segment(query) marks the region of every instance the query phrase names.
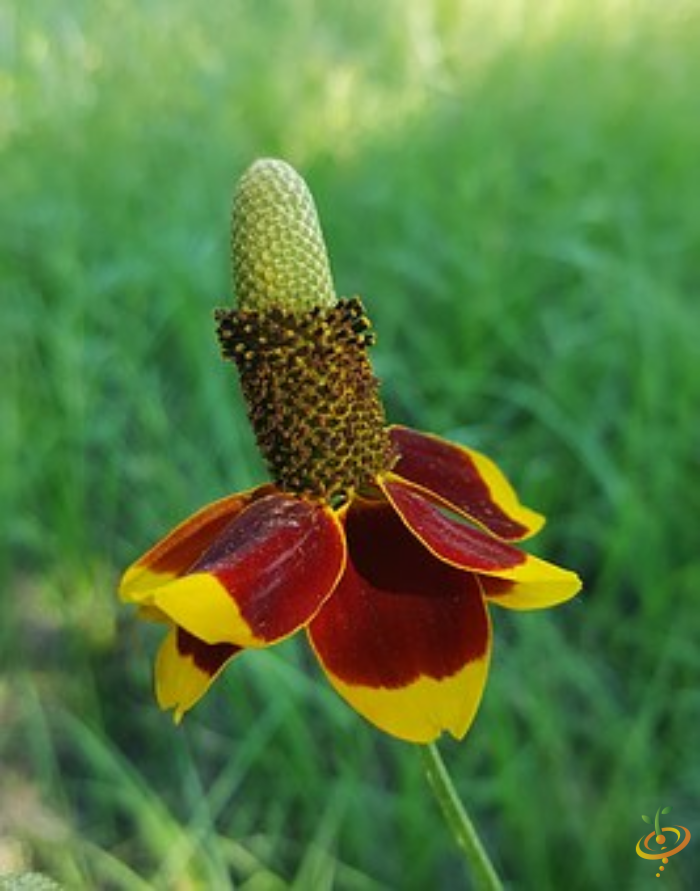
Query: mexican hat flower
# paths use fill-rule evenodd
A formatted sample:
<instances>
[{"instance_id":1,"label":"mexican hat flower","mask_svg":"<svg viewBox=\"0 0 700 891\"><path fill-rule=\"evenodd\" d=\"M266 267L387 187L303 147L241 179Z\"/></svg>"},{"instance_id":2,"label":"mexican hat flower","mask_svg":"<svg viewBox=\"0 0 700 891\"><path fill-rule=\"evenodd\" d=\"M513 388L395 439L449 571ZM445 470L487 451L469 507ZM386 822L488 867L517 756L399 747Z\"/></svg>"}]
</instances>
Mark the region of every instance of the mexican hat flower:
<instances>
[{"instance_id":1,"label":"mexican hat flower","mask_svg":"<svg viewBox=\"0 0 700 891\"><path fill-rule=\"evenodd\" d=\"M574 597L580 586L578 577L515 546L539 530L544 517L522 505L503 473L482 453L401 425L388 425L368 356L375 337L360 299L337 299L313 200L300 175L280 160L260 160L243 175L233 200L232 247L236 308L217 311L218 336L224 358L235 362L257 442L273 481L210 503L177 526L126 570L119 590L123 600L138 605L140 617L164 623L168 629L155 663L155 693L162 709L173 709L176 721L201 698L226 665L249 651L271 646L302 630L332 686L359 713L386 733L414 742L430 742L445 731L460 739L469 729L484 691L492 645L489 606L536 610Z\"/></svg>"}]
</instances>

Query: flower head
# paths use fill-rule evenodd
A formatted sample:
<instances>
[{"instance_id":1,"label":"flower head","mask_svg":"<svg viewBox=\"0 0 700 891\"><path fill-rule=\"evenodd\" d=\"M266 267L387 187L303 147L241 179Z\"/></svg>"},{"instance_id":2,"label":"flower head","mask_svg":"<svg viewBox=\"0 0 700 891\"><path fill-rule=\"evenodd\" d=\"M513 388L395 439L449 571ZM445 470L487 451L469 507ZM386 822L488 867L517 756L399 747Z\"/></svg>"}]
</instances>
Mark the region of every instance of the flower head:
<instances>
[{"instance_id":1,"label":"flower head","mask_svg":"<svg viewBox=\"0 0 700 891\"><path fill-rule=\"evenodd\" d=\"M156 660L156 694L161 708L173 708L177 720L201 698L227 663L247 650L270 646L303 629L331 684L358 712L387 733L416 742L429 742L445 731L460 739L469 729L484 690L492 644L488 605L532 610L572 598L580 588L578 576L513 546L540 530L544 517L523 506L497 465L479 452L406 427L388 426L367 352L375 339L360 299L336 299L314 203L302 179L281 160L257 161L242 178L234 200L232 235L234 282L239 306L216 312L223 356L236 364L257 441L274 481L209 504L169 533L125 572L120 589L121 598L138 605L142 618L164 622L169 628Z\"/></svg>"}]
</instances>

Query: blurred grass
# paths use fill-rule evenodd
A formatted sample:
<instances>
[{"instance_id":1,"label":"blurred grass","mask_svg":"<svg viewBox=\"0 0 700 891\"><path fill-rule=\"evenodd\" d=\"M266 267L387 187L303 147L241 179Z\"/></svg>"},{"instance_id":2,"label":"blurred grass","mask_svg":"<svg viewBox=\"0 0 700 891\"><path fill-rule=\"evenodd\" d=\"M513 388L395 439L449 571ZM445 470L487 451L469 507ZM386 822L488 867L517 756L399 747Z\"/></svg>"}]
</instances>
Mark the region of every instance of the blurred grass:
<instances>
[{"instance_id":1,"label":"blurred grass","mask_svg":"<svg viewBox=\"0 0 700 891\"><path fill-rule=\"evenodd\" d=\"M525 498L552 518L541 549L585 576L585 596L547 615L497 614L493 673L479 718L466 741L442 749L511 888L642 887L654 870L633 854L643 814L669 803L681 824L700 826L698 609L699 302L700 9L696 3L417 0L411 3L231 3L7 0L0 10L0 307L2 398L0 403L1 603L0 872L23 865L42 869L71 888L419 889L464 887L462 872L425 790L415 751L373 732L335 699L296 642L242 661L178 731L150 702L150 662L157 642L116 604L113 591L121 567L189 510L263 476L232 375L218 360L210 311L228 298L228 204L233 181L256 155L282 155L303 170L319 201L341 294L363 293L380 335L374 358L391 418L454 437L488 451L507 468ZM700 858L693 843L666 869L665 888L689 887Z\"/></svg>"}]
</instances>

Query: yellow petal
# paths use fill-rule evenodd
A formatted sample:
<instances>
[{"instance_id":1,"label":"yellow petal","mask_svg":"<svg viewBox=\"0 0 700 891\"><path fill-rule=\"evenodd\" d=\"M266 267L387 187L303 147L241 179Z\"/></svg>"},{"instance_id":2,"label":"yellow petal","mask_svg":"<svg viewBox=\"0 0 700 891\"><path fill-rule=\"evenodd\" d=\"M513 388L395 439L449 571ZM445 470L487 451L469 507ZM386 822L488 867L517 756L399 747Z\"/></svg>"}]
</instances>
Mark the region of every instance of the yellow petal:
<instances>
[{"instance_id":1,"label":"yellow petal","mask_svg":"<svg viewBox=\"0 0 700 891\"><path fill-rule=\"evenodd\" d=\"M483 657L470 662L455 674L438 680L423 676L401 688L390 689L348 684L336 677L324 666L326 676L333 687L356 711L381 730L403 740L416 743L431 743L444 731L461 740L469 729L478 710L488 674L490 649Z\"/></svg>"},{"instance_id":2,"label":"yellow petal","mask_svg":"<svg viewBox=\"0 0 700 891\"><path fill-rule=\"evenodd\" d=\"M205 694L212 683L228 663L239 652L236 648L225 645L210 647L191 637L184 635L181 629L173 627L163 642L157 655L155 667L155 679L156 697L159 705L163 710L174 709L174 719L178 724L185 713Z\"/></svg>"},{"instance_id":3,"label":"yellow petal","mask_svg":"<svg viewBox=\"0 0 700 891\"><path fill-rule=\"evenodd\" d=\"M582 586L581 580L575 572L554 567L560 571L556 575L543 578L538 576L531 581L512 581L502 578L481 576L480 580L486 596L489 602L502 607L518 610L525 610L545 608L557 605L570 599L578 593ZM548 567L553 565L544 563Z\"/></svg>"},{"instance_id":4,"label":"yellow petal","mask_svg":"<svg viewBox=\"0 0 700 891\"><path fill-rule=\"evenodd\" d=\"M215 576L205 571L182 577L151 592L152 604L172 621L197 638L208 644L215 644L225 642L243 647L259 647L267 645L265 641L255 636L251 628L243 618L235 602Z\"/></svg>"}]
</instances>

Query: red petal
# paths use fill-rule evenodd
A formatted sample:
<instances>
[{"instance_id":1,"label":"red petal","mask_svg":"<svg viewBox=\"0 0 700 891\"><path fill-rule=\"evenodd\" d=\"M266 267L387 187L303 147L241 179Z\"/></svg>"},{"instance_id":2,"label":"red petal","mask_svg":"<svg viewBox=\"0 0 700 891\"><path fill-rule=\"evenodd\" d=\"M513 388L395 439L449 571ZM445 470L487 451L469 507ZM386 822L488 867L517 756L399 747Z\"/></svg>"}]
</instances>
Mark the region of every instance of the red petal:
<instances>
[{"instance_id":1,"label":"red petal","mask_svg":"<svg viewBox=\"0 0 700 891\"><path fill-rule=\"evenodd\" d=\"M389 505L356 501L345 517L349 551L347 568L334 593L309 626L309 638L332 684L355 709L388 733L421 743L435 738L444 729L461 738L476 713L486 676L490 646L490 626L477 579L436 560L406 529Z\"/></svg>"},{"instance_id":2,"label":"red petal","mask_svg":"<svg viewBox=\"0 0 700 891\"><path fill-rule=\"evenodd\" d=\"M208 644L225 642L241 646L259 647L268 645L290 635L310 620L333 590L344 567L345 545L343 530L330 507L279 493L260 498L251 504L229 524L184 576L154 591L151 602L176 624Z\"/></svg>"},{"instance_id":3,"label":"red petal","mask_svg":"<svg viewBox=\"0 0 700 891\"><path fill-rule=\"evenodd\" d=\"M207 505L178 525L126 570L120 585L120 596L126 600L138 602L145 593L186 572L211 544L227 524L255 500L275 490L272 486L266 485L223 498Z\"/></svg>"},{"instance_id":4,"label":"red petal","mask_svg":"<svg viewBox=\"0 0 700 891\"><path fill-rule=\"evenodd\" d=\"M507 540L518 540L531 536L541 528L545 518L520 503L515 492L503 474L489 457L438 437L400 426L392 426L390 430L390 437L399 454L399 460L393 469L396 474L420 486L455 510L476 522L498 537Z\"/></svg>"},{"instance_id":5,"label":"red petal","mask_svg":"<svg viewBox=\"0 0 700 891\"><path fill-rule=\"evenodd\" d=\"M513 567L525 562L526 554L480 530L449 517L427 498L419 488L392 474L386 474L380 481L381 488L402 519L416 536L439 557L461 568L479 572L493 572Z\"/></svg>"},{"instance_id":6,"label":"red petal","mask_svg":"<svg viewBox=\"0 0 700 891\"><path fill-rule=\"evenodd\" d=\"M425 491L388 472L378 480L381 488L405 524L434 555L454 566L486 576L493 576L519 583L519 593L527 596L530 607L524 605L523 598L519 598L519 608L553 605L571 597L580 589L580 581L576 574L521 551L512 546L468 525L457 517L447 515L443 510L427 498ZM504 597L503 605L515 605L515 596L509 604Z\"/></svg>"}]
</instances>

